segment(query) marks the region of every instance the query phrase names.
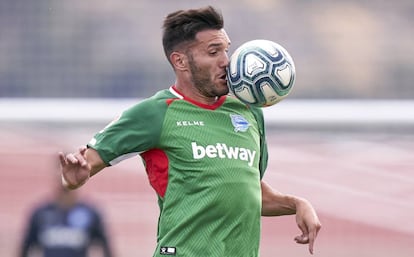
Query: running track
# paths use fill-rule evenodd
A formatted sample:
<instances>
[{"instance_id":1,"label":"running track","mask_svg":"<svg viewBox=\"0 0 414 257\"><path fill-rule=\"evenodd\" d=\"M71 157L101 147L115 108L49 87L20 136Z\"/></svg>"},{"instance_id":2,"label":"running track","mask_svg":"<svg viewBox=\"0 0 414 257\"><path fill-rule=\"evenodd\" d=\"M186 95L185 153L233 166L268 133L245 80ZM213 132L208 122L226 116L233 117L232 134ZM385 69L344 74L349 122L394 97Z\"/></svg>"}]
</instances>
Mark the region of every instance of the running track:
<instances>
[{"instance_id":1,"label":"running track","mask_svg":"<svg viewBox=\"0 0 414 257\"><path fill-rule=\"evenodd\" d=\"M277 130L268 130L269 141L270 163L265 179L282 192L296 194L308 198L315 206L323 224L315 249L315 256L332 257L352 256L359 257L414 257L414 137L413 133L355 132L314 132L305 130L287 133ZM16 256L19 240L30 209L48 195L56 169L57 151L70 151L89 140L90 136L101 127L89 126L79 128L54 125L0 124L0 167L1 171L0 190L0 257ZM109 169L95 177L79 192L84 198L96 204L104 212L116 257L132 257L151 256L154 245L158 209L155 196L147 182L140 160L134 158ZM294 244L293 237L298 233L293 216L274 218L264 218L261 251L262 257L285 256L309 256L305 246Z\"/></svg>"}]
</instances>

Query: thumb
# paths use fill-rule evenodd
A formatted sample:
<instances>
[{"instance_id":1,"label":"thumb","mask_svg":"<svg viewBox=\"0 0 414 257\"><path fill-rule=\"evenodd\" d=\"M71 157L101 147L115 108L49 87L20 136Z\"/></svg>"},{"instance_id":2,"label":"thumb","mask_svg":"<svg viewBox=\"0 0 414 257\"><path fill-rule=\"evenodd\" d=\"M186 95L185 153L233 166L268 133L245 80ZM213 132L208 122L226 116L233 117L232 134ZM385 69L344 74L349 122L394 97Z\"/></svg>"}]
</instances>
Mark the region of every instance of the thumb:
<instances>
[{"instance_id":1,"label":"thumb","mask_svg":"<svg viewBox=\"0 0 414 257\"><path fill-rule=\"evenodd\" d=\"M303 244L307 244L309 241L309 233L307 228L305 224L301 222L298 222L298 226L302 233L301 235L295 237L295 241L298 243Z\"/></svg>"},{"instance_id":2,"label":"thumb","mask_svg":"<svg viewBox=\"0 0 414 257\"><path fill-rule=\"evenodd\" d=\"M303 234L298 236L297 236L294 238L295 242L301 244L305 244L309 243L309 237L307 235Z\"/></svg>"},{"instance_id":3,"label":"thumb","mask_svg":"<svg viewBox=\"0 0 414 257\"><path fill-rule=\"evenodd\" d=\"M79 147L78 150L82 155L86 152L87 148L87 146L85 145L83 145Z\"/></svg>"}]
</instances>

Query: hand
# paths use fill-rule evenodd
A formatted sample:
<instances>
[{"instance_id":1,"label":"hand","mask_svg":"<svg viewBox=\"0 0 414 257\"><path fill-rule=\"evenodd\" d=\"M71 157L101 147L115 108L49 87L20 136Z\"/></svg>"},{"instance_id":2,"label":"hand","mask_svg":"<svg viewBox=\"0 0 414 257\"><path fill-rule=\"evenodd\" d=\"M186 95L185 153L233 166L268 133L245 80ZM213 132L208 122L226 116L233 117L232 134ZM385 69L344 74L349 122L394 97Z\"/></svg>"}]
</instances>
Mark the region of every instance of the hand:
<instances>
[{"instance_id":1,"label":"hand","mask_svg":"<svg viewBox=\"0 0 414 257\"><path fill-rule=\"evenodd\" d=\"M78 152L74 153L65 154L59 151L59 157L61 166L62 176L62 183L66 188L71 189L75 189L82 185L89 179L90 175L91 168L86 159L85 153L87 149L85 146L80 147Z\"/></svg>"},{"instance_id":2,"label":"hand","mask_svg":"<svg viewBox=\"0 0 414 257\"><path fill-rule=\"evenodd\" d=\"M296 221L298 226L302 232L302 234L295 237L295 241L300 244L309 244L309 251L312 255L314 251L314 243L319 231L321 228L321 224L315 210L310 203L306 200L300 199L297 204L296 209Z\"/></svg>"}]
</instances>

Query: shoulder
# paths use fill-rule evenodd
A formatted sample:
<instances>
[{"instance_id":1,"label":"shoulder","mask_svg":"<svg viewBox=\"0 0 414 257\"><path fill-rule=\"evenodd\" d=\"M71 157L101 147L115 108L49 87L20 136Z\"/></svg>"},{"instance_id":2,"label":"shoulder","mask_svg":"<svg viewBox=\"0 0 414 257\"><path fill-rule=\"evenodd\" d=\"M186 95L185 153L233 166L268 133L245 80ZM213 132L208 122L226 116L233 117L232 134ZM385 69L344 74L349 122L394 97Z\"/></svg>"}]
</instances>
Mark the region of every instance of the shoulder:
<instances>
[{"instance_id":1,"label":"shoulder","mask_svg":"<svg viewBox=\"0 0 414 257\"><path fill-rule=\"evenodd\" d=\"M155 94L152 96L143 100L132 107L133 109L142 108L161 107L167 107L169 100L172 99L177 98L167 89L160 91Z\"/></svg>"},{"instance_id":2,"label":"shoulder","mask_svg":"<svg viewBox=\"0 0 414 257\"><path fill-rule=\"evenodd\" d=\"M233 108L241 108L246 109L252 113L258 121L263 121L263 112L262 108L257 107L243 103L235 97L230 95L229 95L226 100L228 104L233 105Z\"/></svg>"},{"instance_id":3,"label":"shoulder","mask_svg":"<svg viewBox=\"0 0 414 257\"><path fill-rule=\"evenodd\" d=\"M39 204L31 208L31 215L32 219L39 219L48 214L48 213L55 212L56 208L56 205L52 203L41 203L43 204Z\"/></svg>"},{"instance_id":4,"label":"shoulder","mask_svg":"<svg viewBox=\"0 0 414 257\"><path fill-rule=\"evenodd\" d=\"M77 202L76 208L85 210L86 211L93 213L99 213L98 207L97 207L93 204L89 202L79 202L78 204Z\"/></svg>"},{"instance_id":5,"label":"shoulder","mask_svg":"<svg viewBox=\"0 0 414 257\"><path fill-rule=\"evenodd\" d=\"M249 106L249 110L252 112L256 119L259 123L264 123L263 111L262 108L255 107L253 106Z\"/></svg>"},{"instance_id":6,"label":"shoulder","mask_svg":"<svg viewBox=\"0 0 414 257\"><path fill-rule=\"evenodd\" d=\"M77 218L78 219L85 218L99 218L101 215L100 210L94 205L88 202L79 202L71 208L72 217L73 216Z\"/></svg>"},{"instance_id":7,"label":"shoulder","mask_svg":"<svg viewBox=\"0 0 414 257\"><path fill-rule=\"evenodd\" d=\"M47 211L55 210L56 208L56 204L52 202L46 202L48 203L43 203L34 207L33 212L36 213L41 213Z\"/></svg>"},{"instance_id":8,"label":"shoulder","mask_svg":"<svg viewBox=\"0 0 414 257\"><path fill-rule=\"evenodd\" d=\"M131 115L135 117L145 116L152 117L158 113L163 113L168 107L169 100L175 98L175 97L169 90L165 89L156 93L156 94L139 102L128 109L124 111L123 115Z\"/></svg>"}]
</instances>

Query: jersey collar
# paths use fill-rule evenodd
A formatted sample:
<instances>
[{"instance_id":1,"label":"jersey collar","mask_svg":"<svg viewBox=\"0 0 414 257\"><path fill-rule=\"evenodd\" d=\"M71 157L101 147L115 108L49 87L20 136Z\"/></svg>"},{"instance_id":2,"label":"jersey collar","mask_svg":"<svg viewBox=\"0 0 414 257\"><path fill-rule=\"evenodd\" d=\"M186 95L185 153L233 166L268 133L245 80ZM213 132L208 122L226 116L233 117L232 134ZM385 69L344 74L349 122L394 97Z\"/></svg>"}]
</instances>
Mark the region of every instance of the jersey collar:
<instances>
[{"instance_id":1,"label":"jersey collar","mask_svg":"<svg viewBox=\"0 0 414 257\"><path fill-rule=\"evenodd\" d=\"M175 85L174 85L169 88L169 91L180 99L182 99L191 103L197 106L205 109L214 110L218 108L223 104L226 99L226 95L219 97L219 98L214 104L210 105L202 103L199 102L185 96L180 92L177 90Z\"/></svg>"}]
</instances>

